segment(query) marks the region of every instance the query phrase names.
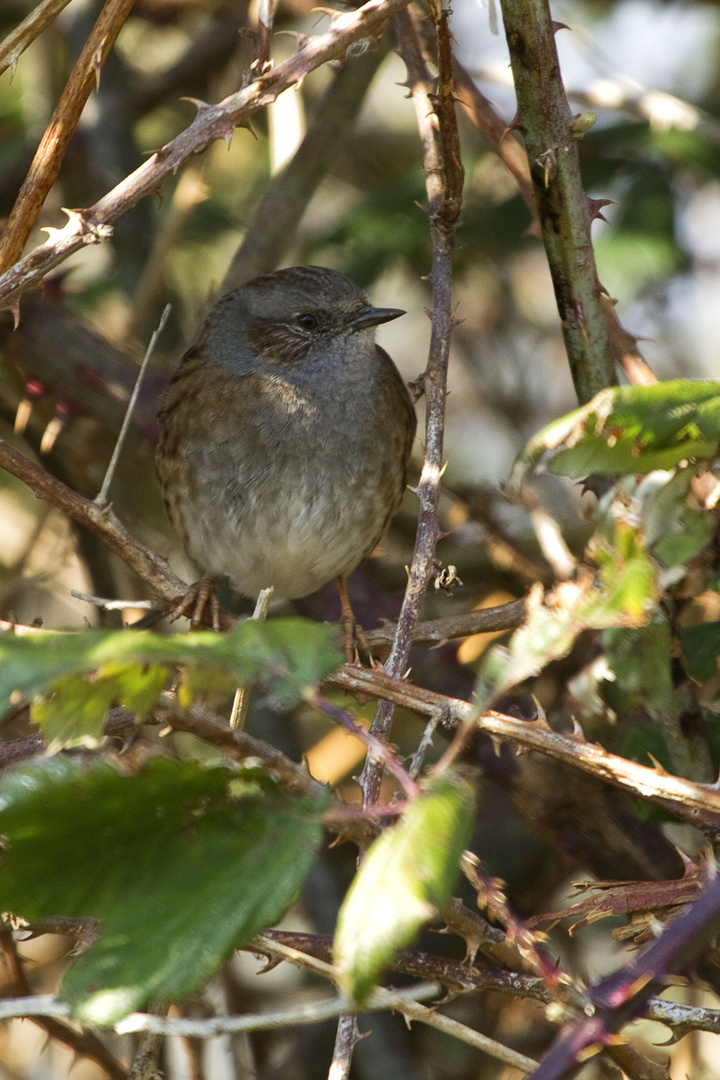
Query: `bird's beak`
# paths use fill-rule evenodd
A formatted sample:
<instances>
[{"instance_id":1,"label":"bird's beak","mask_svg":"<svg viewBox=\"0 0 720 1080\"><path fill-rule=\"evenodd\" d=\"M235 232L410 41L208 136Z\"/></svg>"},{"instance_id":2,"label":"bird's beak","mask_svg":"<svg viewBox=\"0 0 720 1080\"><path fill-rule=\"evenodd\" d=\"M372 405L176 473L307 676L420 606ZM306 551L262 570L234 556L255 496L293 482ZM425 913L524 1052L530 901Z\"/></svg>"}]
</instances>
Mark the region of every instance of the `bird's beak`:
<instances>
[{"instance_id":1,"label":"bird's beak","mask_svg":"<svg viewBox=\"0 0 720 1080\"><path fill-rule=\"evenodd\" d=\"M405 314L405 310L399 309L382 308L369 306L365 306L359 311L348 321L347 326L354 330L363 330L395 319Z\"/></svg>"}]
</instances>

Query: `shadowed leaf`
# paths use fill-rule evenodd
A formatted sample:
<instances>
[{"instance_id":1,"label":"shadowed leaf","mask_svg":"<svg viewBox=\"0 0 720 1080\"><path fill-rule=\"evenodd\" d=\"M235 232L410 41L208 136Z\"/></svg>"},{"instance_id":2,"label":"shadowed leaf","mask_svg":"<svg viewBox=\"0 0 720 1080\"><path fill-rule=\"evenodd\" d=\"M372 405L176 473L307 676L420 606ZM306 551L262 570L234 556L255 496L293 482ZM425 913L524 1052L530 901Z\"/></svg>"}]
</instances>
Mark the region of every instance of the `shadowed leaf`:
<instances>
[{"instance_id":1,"label":"shadowed leaf","mask_svg":"<svg viewBox=\"0 0 720 1080\"><path fill-rule=\"evenodd\" d=\"M21 767L0 781L0 830L7 839L0 879L0 908L32 921L58 915L99 919L104 933L86 952L74 959L63 982L61 996L75 1006L76 1015L89 1023L108 1024L152 1001L177 1000L195 991L217 970L231 951L283 916L312 864L321 840L325 796L289 799L258 769L203 768L193 763L178 764L162 758L150 760L140 775L125 777L103 763L88 767L57 756L40 764Z\"/></svg>"}]
</instances>

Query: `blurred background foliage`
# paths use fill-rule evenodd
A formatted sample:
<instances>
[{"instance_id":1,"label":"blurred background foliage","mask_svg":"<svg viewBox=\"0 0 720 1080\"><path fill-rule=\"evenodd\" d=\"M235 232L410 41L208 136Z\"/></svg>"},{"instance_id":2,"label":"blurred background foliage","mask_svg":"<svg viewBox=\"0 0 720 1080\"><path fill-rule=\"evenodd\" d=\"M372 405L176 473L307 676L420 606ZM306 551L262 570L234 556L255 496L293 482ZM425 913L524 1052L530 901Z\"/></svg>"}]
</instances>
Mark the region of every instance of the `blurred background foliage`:
<instances>
[{"instance_id":1,"label":"blurred background foliage","mask_svg":"<svg viewBox=\"0 0 720 1080\"><path fill-rule=\"evenodd\" d=\"M22 304L18 330L6 311L0 320L0 431L78 491L95 495L111 453L138 361L167 301L173 304L112 493L116 510L138 537L171 560L188 581L195 576L164 515L152 467L156 396L228 274L236 282L282 265L313 262L341 269L369 291L375 303L408 309L406 317L381 329L379 337L409 381L422 372L427 354L430 251L420 144L402 67L388 32L338 70L324 67L233 136L187 164L157 199L145 199L116 223L113 241L78 253ZM720 9L716 3L620 1L553 4L563 75L574 110L596 112L598 121L579 143L585 189L593 198L614 200L593 228L600 278L659 377L720 377ZM463 586L429 595L423 617L446 615L523 595L530 583L554 578L536 537L537 515L506 503L500 490L516 454L539 427L576 405L545 256L511 176L459 105L466 183L454 287L460 324L453 337L446 435L447 468L439 558L456 566ZM252 56L253 4L231 0L138 0L92 95L38 225L62 227L65 207L89 206L192 120L194 98L215 102L242 85ZM522 912L552 910L577 872L613 877L676 877L682 873L673 840L697 850L701 836L639 820L634 803L546 760L522 759L485 745L477 750L486 774L473 844L491 873L505 878L512 903ZM61 628L120 620L71 597L71 588L106 597L142 597L143 587L98 542L3 473L0 477L0 618ZM0 81L0 217L7 216L72 67L100 7L96 0L74 0ZM356 1077L497 1077L500 1066L430 1030L407 1032L397 1016L370 1020L374 1035L356 1048ZM453 27L458 58L509 126L514 112L507 53L492 1L454 0ZM344 797L355 798L353 753L340 763L348 737L336 738L326 721L302 709L282 720L255 704L248 727L297 758L307 753L314 775L338 784ZM412 549L417 504L410 493L382 549L350 582L356 612L366 628L396 614ZM551 1032L539 1004L475 993L457 1002L456 1017L529 1054L540 1054ZM322 1026L254 1039L258 1078L325 1076L334 1025ZM291 971L256 980L250 960L240 957L210 992L238 1011L319 991L316 983ZM0 1075L66 1076L73 1056L17 1021L0 1034ZM424 685L457 696L468 696L488 636L413 654ZM328 933L353 864L353 853L344 848L327 854L311 878L294 921ZM204 1049L170 1039L164 1066L173 1078L243 1076L222 1039ZM535 488L577 554L588 536L578 486L544 476ZM559 946L589 978L615 967L625 946L590 928ZM280 0L272 57L288 56L296 33L318 33L328 19L307 0ZM675 1053L672 1075L715 1076L720 1055L714 1035L685 1039ZM29 943L35 988L53 989L62 964L61 946ZM547 670L534 692L547 707L584 665L578 655ZM297 606L303 615L337 618L337 599L331 586ZM2 0L0 38L27 16L30 0ZM413 751L418 721L401 714L394 736L402 754ZM638 1042L652 1057L665 1029L638 1024ZM295 206L290 226L265 199L283 177L282 207ZM305 160L292 156L319 116L321 124ZM75 1079L103 1075L85 1060L72 1069ZM175 736L174 753L195 756L199 748ZM24 733L22 717L5 725L6 738Z\"/></svg>"}]
</instances>

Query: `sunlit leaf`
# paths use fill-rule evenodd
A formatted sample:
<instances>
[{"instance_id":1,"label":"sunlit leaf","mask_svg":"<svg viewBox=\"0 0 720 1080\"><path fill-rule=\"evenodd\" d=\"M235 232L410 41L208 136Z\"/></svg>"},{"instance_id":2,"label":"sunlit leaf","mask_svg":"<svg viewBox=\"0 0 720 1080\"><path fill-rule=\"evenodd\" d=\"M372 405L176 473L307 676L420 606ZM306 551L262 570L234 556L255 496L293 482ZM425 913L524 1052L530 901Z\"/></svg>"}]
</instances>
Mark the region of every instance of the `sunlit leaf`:
<instances>
[{"instance_id":1,"label":"sunlit leaf","mask_svg":"<svg viewBox=\"0 0 720 1080\"><path fill-rule=\"evenodd\" d=\"M411 801L398 824L387 829L366 854L340 911L334 946L334 958L340 972L340 988L360 1004L376 983L397 950L412 942L422 924L431 918L450 895L458 874L459 858L467 843L472 819L473 793L469 783L458 777L443 776L433 780L419 797Z\"/></svg>"},{"instance_id":2,"label":"sunlit leaf","mask_svg":"<svg viewBox=\"0 0 720 1080\"><path fill-rule=\"evenodd\" d=\"M549 471L577 479L594 474L626 475L645 474L657 469L671 469L684 460L706 460L716 456L720 443L720 383L677 379L648 386L623 386L603 390L584 406L550 424L534 437L519 456L513 469L512 486L519 487L529 469L536 467L545 456Z\"/></svg>"},{"instance_id":3,"label":"sunlit leaf","mask_svg":"<svg viewBox=\"0 0 720 1080\"><path fill-rule=\"evenodd\" d=\"M91 676L80 674L62 675L49 684L50 696L34 704L32 720L41 727L50 751L65 746L96 746L102 736L105 717L110 706L124 707L141 717L155 703L168 678L167 670L161 665L155 664L147 667L137 664L113 665L107 664Z\"/></svg>"},{"instance_id":4,"label":"sunlit leaf","mask_svg":"<svg viewBox=\"0 0 720 1080\"><path fill-rule=\"evenodd\" d=\"M51 699L36 710L35 719L47 725L48 737L73 743L98 739L106 709L114 702L142 713L150 708L163 686L162 665L182 665L205 669L211 683L214 669L216 683L230 677L235 683L262 682L272 703L283 707L298 701L307 688L334 671L342 663L336 628L299 619L265 621L244 620L228 634L202 632L165 636L139 631L89 631L17 637L7 633L0 637L0 713L8 707L13 691L32 696L49 692Z\"/></svg>"}]
</instances>

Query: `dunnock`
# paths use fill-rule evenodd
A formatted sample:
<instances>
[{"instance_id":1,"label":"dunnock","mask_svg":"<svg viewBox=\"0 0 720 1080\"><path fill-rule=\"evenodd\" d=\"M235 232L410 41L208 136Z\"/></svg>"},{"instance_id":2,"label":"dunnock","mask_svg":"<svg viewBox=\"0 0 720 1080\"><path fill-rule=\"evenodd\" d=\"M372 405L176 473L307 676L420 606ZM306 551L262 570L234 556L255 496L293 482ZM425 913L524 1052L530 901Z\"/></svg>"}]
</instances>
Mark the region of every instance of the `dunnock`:
<instances>
[{"instance_id":1,"label":"dunnock","mask_svg":"<svg viewBox=\"0 0 720 1080\"><path fill-rule=\"evenodd\" d=\"M241 594L251 597L271 585L280 598L303 597L338 576L347 635L348 607L344 579L375 547L401 502L417 420L408 391L390 356L374 342L374 327L404 314L402 310L371 307L365 294L344 275L324 267L291 267L257 278L219 299L162 397L159 413L160 437L155 460L168 513L188 553L206 571L205 582L224 575Z\"/></svg>"}]
</instances>

